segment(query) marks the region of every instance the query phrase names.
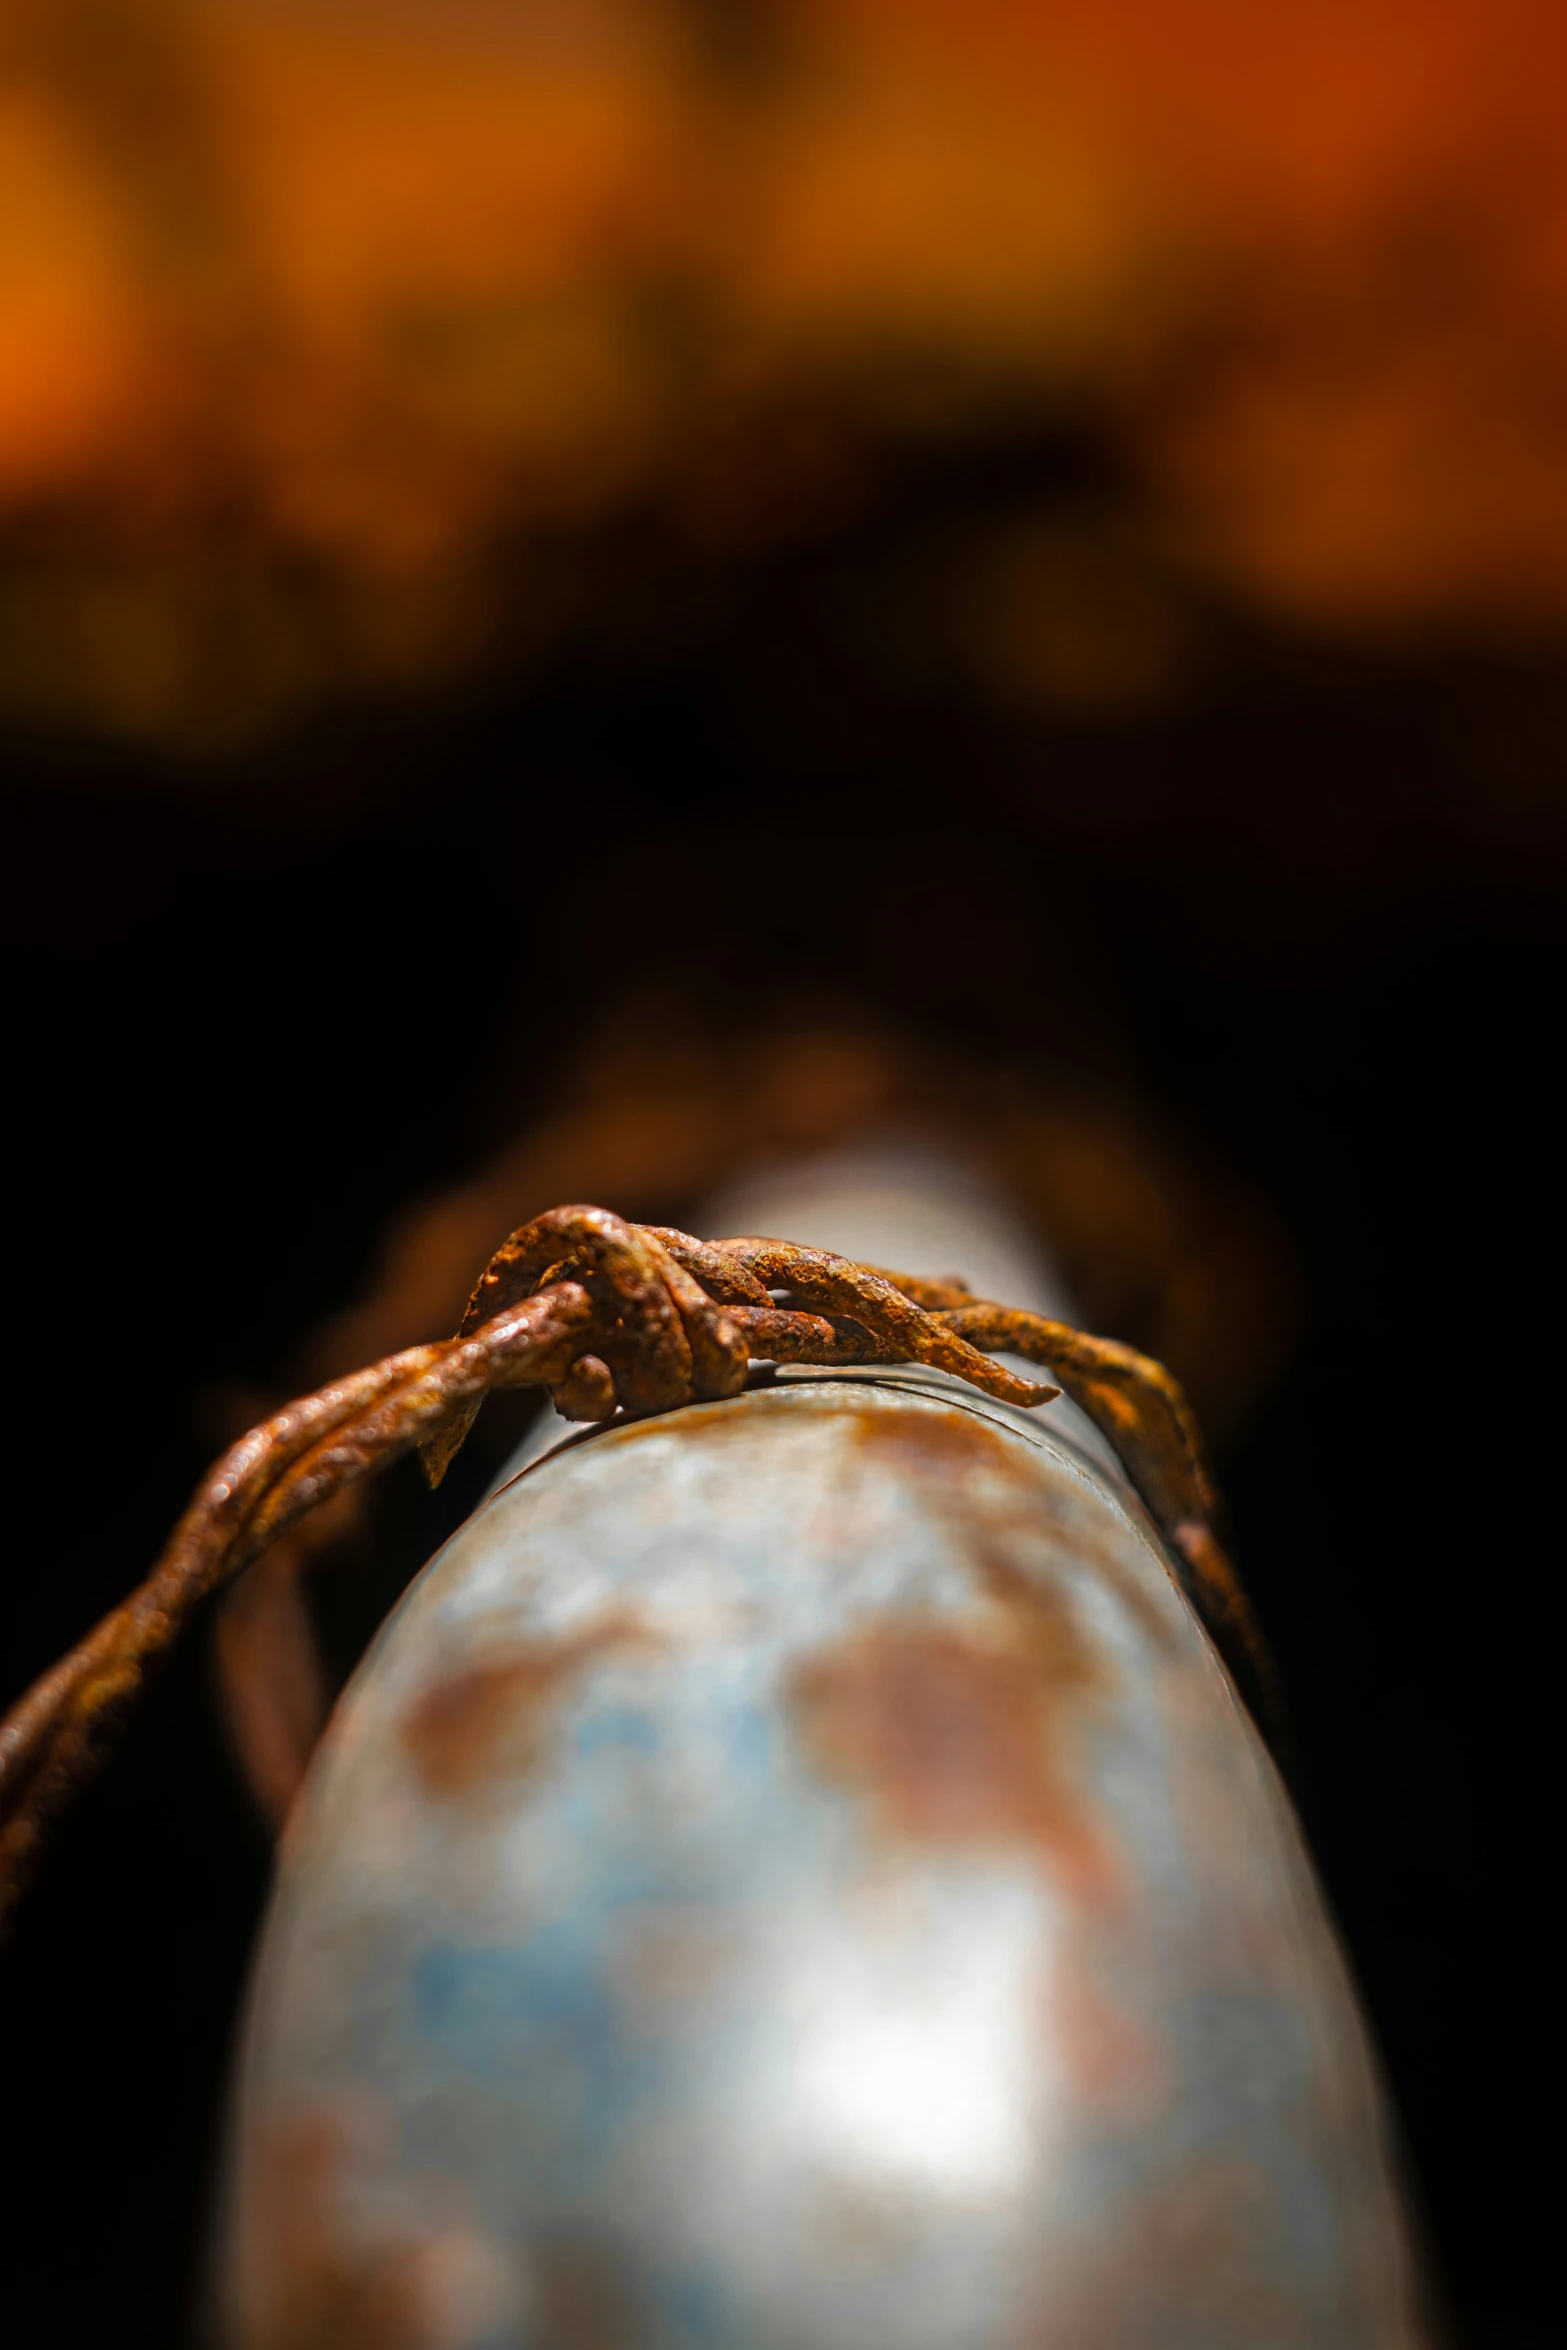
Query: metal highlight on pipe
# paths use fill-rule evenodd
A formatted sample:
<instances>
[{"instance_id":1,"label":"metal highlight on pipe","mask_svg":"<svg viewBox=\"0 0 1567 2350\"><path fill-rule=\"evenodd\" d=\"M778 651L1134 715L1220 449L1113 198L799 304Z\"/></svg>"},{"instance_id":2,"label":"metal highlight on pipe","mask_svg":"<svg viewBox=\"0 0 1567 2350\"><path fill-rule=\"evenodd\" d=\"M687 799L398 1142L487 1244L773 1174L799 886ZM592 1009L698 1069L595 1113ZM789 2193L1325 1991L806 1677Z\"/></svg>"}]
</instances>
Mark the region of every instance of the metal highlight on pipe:
<instances>
[{"instance_id":1,"label":"metal highlight on pipe","mask_svg":"<svg viewBox=\"0 0 1567 2350\"><path fill-rule=\"evenodd\" d=\"M196 1602L315 1501L415 1446L438 1477L491 1386L540 1381L589 1425L551 1452L535 1442L398 1604L338 1706L285 1833L233 2101L214 2317L227 2350L568 2350L983 2350L1100 2343L1130 2350L1419 2350L1428 2340L1376 2062L1285 1789L1232 1678L1265 1665L1216 1531L1216 1498L1181 1391L1157 1363L1072 1328L1059 1290L997 1207L951 1170L907 1154L785 1170L713 1209L754 1236L715 1242L577 1207L520 1226L490 1262L456 1339L396 1357L277 1414L218 1464L148 1583L23 1702L0 1733L0 1799L13 1878Z\"/></svg>"}]
</instances>

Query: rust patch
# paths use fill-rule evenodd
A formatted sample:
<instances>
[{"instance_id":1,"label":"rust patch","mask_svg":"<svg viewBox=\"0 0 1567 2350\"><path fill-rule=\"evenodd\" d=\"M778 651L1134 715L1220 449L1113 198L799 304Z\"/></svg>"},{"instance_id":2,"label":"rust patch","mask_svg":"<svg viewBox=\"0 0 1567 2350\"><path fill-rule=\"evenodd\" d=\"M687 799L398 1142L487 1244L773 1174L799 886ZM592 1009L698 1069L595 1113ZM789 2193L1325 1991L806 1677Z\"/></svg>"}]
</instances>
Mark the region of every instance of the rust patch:
<instances>
[{"instance_id":1,"label":"rust patch","mask_svg":"<svg viewBox=\"0 0 1567 2350\"><path fill-rule=\"evenodd\" d=\"M1061 1765L1063 1716L1094 1683L1093 1668L1063 1620L1012 1626L1005 1641L987 1642L938 1619L905 1619L876 1626L805 1662L793 1676L789 1697L806 1749L822 1776L849 1785L869 1802L879 1833L898 1841L969 1846L1030 1844L1047 1856L1053 1874L1080 1900L1103 1900L1115 1877L1100 1831Z\"/></svg>"},{"instance_id":2,"label":"rust patch","mask_svg":"<svg viewBox=\"0 0 1567 2350\"><path fill-rule=\"evenodd\" d=\"M455 2350L454 2303L475 2298L468 2280L492 2261L481 2238L457 2216L462 2194L452 2181L427 2182L419 2224L407 2232L394 2228L373 2240L359 2240L343 2224L339 2185L363 2153L347 2114L325 2106L281 2124L270 2133L256 2190L257 2253L250 2288L235 2313L244 2350Z\"/></svg>"},{"instance_id":3,"label":"rust patch","mask_svg":"<svg viewBox=\"0 0 1567 2350\"><path fill-rule=\"evenodd\" d=\"M618 1613L567 1639L512 1649L504 1658L464 1667L425 1688L409 1708L400 1733L428 1794L443 1799L456 1798L489 1779L526 1777L538 1763L558 1717L563 1698L594 1662L611 1653L650 1645L650 1635L635 1618Z\"/></svg>"},{"instance_id":4,"label":"rust patch","mask_svg":"<svg viewBox=\"0 0 1567 2350\"><path fill-rule=\"evenodd\" d=\"M1110 1999L1097 1979L1091 1959L1080 1946L1069 1951L1050 1992L1053 2010L1052 2043L1060 2049L1075 2095L1094 2115L1096 2127L1131 2133L1153 2126L1175 2091L1170 2051L1149 2019L1129 2012Z\"/></svg>"},{"instance_id":5,"label":"rust patch","mask_svg":"<svg viewBox=\"0 0 1567 2350\"><path fill-rule=\"evenodd\" d=\"M639 2320L637 2298L623 2253L615 2243L595 2232L546 2238L531 2249L531 2268L535 2293L534 2324L529 2337L542 2350L634 2350L646 2338L647 2326Z\"/></svg>"},{"instance_id":6,"label":"rust patch","mask_svg":"<svg viewBox=\"0 0 1567 2350\"><path fill-rule=\"evenodd\" d=\"M1062 1593L1023 1564L1023 1547L1036 1545L1048 1496L1001 1431L958 1414L867 1410L856 1414L860 1439L908 1469L984 1586L990 1606L969 1620L908 1615L875 1624L805 1661L791 1678L790 1701L803 1744L817 1771L864 1797L880 1834L898 1841L966 1847L1030 1845L1045 1860L1053 1880L1084 1906L1103 1906L1119 1891L1118 1863L1072 1766L1074 1735L1109 1679ZM1085 1546L1075 1527L1070 1538L1079 1555Z\"/></svg>"},{"instance_id":7,"label":"rust patch","mask_svg":"<svg viewBox=\"0 0 1567 2350\"><path fill-rule=\"evenodd\" d=\"M940 1406L909 1411L866 1408L853 1414L861 1446L890 1457L920 1481L929 1504L986 1577L1037 1589L1037 1580L1006 1556L1006 1542L1025 1533L1036 1542L1042 1532L1089 1566L1107 1584L1156 1650L1170 1654L1180 1645L1171 1626L1110 1543L1095 1532L1086 1512L1067 1515L1059 1506L1043 1467L1009 1433L971 1412ZM990 1483L990 1491L976 1490L971 1478L978 1469ZM1005 1499L995 1491L995 1482L1004 1484Z\"/></svg>"},{"instance_id":8,"label":"rust patch","mask_svg":"<svg viewBox=\"0 0 1567 2350\"><path fill-rule=\"evenodd\" d=\"M1331 2291L1306 2297L1275 2272L1270 2256L1278 2228L1275 2183L1265 2169L1253 2163L1211 2156L1191 2162L1178 2177L1152 2182L1119 2209L1113 2231L1085 2231L1077 2246L1054 2252L1036 2281L1036 2306L1019 2337L1019 2347L1048 2342L1054 2350L1148 2350L1172 2337L1202 2341L1209 2350L1250 2350L1264 2342L1273 2350L1309 2350L1322 2339L1322 2307L1342 2300Z\"/></svg>"},{"instance_id":9,"label":"rust patch","mask_svg":"<svg viewBox=\"0 0 1567 2350\"><path fill-rule=\"evenodd\" d=\"M645 2022L667 2021L672 2012L710 2001L732 1961L733 1951L722 1914L706 1907L639 1907L610 1954L609 1969L620 1998Z\"/></svg>"},{"instance_id":10,"label":"rust patch","mask_svg":"<svg viewBox=\"0 0 1567 2350\"><path fill-rule=\"evenodd\" d=\"M1008 1435L991 1421L945 1406L939 1397L927 1403L920 1399L906 1408L887 1409L870 1406L857 1409L853 1415L861 1443L887 1452L917 1470L938 1466L965 1471L981 1465L1013 1482L1032 1481L1018 1460L1016 1450Z\"/></svg>"}]
</instances>

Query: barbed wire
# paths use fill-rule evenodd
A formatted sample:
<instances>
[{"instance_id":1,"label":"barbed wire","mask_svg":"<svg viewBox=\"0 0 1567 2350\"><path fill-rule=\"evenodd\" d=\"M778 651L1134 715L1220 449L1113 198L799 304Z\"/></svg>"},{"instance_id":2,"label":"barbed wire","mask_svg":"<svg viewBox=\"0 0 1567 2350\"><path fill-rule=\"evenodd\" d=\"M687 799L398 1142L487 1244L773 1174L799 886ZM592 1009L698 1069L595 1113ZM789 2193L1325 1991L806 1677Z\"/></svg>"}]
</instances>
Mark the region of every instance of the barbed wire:
<instances>
[{"instance_id":1,"label":"barbed wire","mask_svg":"<svg viewBox=\"0 0 1567 2350\"><path fill-rule=\"evenodd\" d=\"M799 1244L757 1236L709 1242L670 1228L632 1225L604 1208L568 1205L523 1224L490 1259L453 1340L410 1348L288 1405L231 1445L202 1481L148 1578L22 1697L0 1724L0 1929L11 1919L69 1802L102 1764L154 1670L203 1604L308 1512L344 1488L417 1449L429 1483L439 1484L491 1390L544 1385L565 1417L594 1423L636 1418L738 1394L766 1363L829 1367L918 1363L952 1374L1002 1401L1032 1409L1066 1392L1107 1436L1172 1552L1184 1587L1231 1669L1266 1708L1274 1685L1271 1664L1217 1530L1218 1502L1193 1416L1171 1374L1133 1349L1025 1311L973 1298L963 1283L893 1273ZM990 1358L1003 1351L1049 1369L1059 1386L1032 1381Z\"/></svg>"}]
</instances>

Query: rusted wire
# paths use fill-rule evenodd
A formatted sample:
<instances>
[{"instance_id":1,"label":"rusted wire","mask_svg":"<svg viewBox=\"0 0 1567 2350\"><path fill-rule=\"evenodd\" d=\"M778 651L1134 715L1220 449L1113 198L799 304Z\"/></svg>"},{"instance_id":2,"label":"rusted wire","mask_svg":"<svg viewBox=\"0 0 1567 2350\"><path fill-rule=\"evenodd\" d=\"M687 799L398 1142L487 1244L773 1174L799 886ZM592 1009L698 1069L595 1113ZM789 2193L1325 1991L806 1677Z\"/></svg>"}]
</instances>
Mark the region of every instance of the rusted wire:
<instances>
[{"instance_id":1,"label":"rusted wire","mask_svg":"<svg viewBox=\"0 0 1567 2350\"><path fill-rule=\"evenodd\" d=\"M320 1501L417 1448L429 1483L438 1485L491 1388L546 1385L564 1416L593 1422L737 1394L757 1363L932 1365L1014 1405L1040 1406L1065 1389L1109 1438L1176 1558L1190 1596L1226 1658L1266 1692L1272 1673L1233 1569L1215 1532L1216 1498L1194 1422L1176 1381L1150 1357L1035 1315L971 1298L961 1281L937 1282L857 1264L826 1251L763 1237L707 1242L668 1228L632 1226L603 1208L557 1208L514 1231L486 1266L453 1340L410 1349L289 1405L230 1447L201 1484L148 1579L25 1695L0 1724L0 1926L10 1917L66 1803L100 1764L155 1666L204 1602ZM1049 1368L1062 1385L1037 1384L989 1358L1002 1351Z\"/></svg>"}]
</instances>

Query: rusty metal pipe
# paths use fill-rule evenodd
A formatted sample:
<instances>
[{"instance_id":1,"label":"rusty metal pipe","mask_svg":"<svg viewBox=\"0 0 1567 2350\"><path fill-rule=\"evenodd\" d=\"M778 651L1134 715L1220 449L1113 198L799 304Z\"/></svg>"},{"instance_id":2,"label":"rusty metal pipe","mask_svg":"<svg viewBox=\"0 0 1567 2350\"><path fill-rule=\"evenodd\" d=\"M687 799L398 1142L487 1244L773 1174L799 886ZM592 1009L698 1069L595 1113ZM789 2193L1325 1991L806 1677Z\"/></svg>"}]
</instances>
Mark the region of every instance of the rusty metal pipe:
<instances>
[{"instance_id":1,"label":"rusty metal pipe","mask_svg":"<svg viewBox=\"0 0 1567 2350\"><path fill-rule=\"evenodd\" d=\"M522 1465L418 1579L343 1699L289 1830L255 1983L237 2098L222 2269L223 2328L234 2350L396 2345L402 2350L865 2350L1087 2350L1411 2350L1425 2339L1381 2093L1351 1985L1288 1799L1143 1510L1098 1433L1059 1404L1032 1416L921 1369L782 1373L775 1385L578 1439ZM794 1176L703 1229L772 1229L1062 1310L1045 1267L1020 1262L998 1212L968 1200L953 1240L1015 1255L1001 1267L937 1245L955 1179L910 1163L873 1181Z\"/></svg>"}]
</instances>

